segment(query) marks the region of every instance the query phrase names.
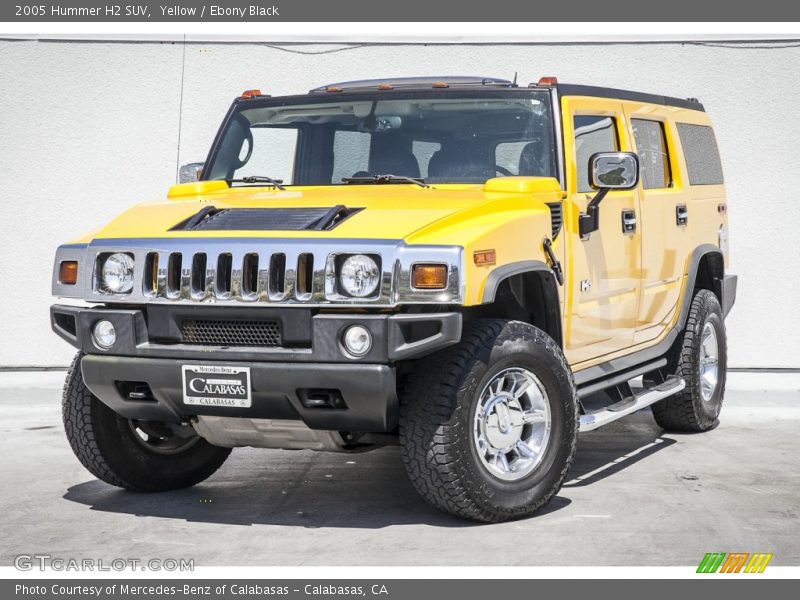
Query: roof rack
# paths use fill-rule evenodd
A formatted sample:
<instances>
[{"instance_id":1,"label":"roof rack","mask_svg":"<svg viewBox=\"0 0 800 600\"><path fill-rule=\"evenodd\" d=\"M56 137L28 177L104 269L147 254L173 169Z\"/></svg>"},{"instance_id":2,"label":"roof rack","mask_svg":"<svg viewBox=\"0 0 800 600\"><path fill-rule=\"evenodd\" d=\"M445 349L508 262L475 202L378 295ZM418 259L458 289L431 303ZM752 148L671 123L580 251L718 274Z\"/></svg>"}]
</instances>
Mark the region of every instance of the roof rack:
<instances>
[{"instance_id":1,"label":"roof rack","mask_svg":"<svg viewBox=\"0 0 800 600\"><path fill-rule=\"evenodd\" d=\"M515 87L511 81L490 77L456 76L442 76L438 77L410 77L387 79L377 79L352 81L335 83L311 89L308 93L318 93L352 91L364 91L402 89L418 89L464 87Z\"/></svg>"}]
</instances>

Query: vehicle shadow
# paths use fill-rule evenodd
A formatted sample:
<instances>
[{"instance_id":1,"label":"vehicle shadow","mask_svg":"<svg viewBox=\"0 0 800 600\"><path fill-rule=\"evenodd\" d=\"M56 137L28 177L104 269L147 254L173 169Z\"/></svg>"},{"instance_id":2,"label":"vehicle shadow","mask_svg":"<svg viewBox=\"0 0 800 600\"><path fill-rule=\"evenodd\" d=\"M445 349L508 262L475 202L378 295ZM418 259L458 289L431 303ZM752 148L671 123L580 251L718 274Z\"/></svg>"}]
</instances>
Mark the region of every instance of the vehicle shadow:
<instances>
[{"instance_id":1,"label":"vehicle shadow","mask_svg":"<svg viewBox=\"0 0 800 600\"><path fill-rule=\"evenodd\" d=\"M675 444L677 440L663 437L664 431L655 422L649 409L633 414L595 431L579 435L578 450L576 458L563 486L565 490L594 484L660 452Z\"/></svg>"},{"instance_id":2,"label":"vehicle shadow","mask_svg":"<svg viewBox=\"0 0 800 600\"><path fill-rule=\"evenodd\" d=\"M222 469L207 481L189 489L151 494L141 494L127 491L93 480L70 487L63 496L65 500L85 505L96 511L199 522L248 526L260 524L310 528L334 527L374 529L403 524L425 524L437 527L472 527L480 524L452 517L429 506L418 496L407 479L397 448L389 447L361 454L332 454L296 451L236 449ZM594 484L673 444L675 440L665 439L646 411L580 437L577 456L563 489L534 519L566 508L571 502L568 496L571 488Z\"/></svg>"}]
</instances>

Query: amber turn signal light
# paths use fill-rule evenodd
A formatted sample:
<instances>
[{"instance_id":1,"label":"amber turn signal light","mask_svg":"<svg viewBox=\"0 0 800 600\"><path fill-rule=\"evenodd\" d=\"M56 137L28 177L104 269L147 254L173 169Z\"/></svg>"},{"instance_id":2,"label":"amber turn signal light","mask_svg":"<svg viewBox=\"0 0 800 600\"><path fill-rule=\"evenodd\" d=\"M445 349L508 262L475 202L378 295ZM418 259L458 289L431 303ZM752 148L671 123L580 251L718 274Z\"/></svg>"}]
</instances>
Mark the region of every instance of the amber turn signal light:
<instances>
[{"instance_id":1,"label":"amber turn signal light","mask_svg":"<svg viewBox=\"0 0 800 600\"><path fill-rule=\"evenodd\" d=\"M77 261L61 261L59 268L59 283L67 285L74 285L77 281L77 271L78 265Z\"/></svg>"},{"instance_id":2,"label":"amber turn signal light","mask_svg":"<svg viewBox=\"0 0 800 600\"><path fill-rule=\"evenodd\" d=\"M415 264L412 270L412 287L418 289L445 289L447 285L447 279L448 269L447 265L441 264Z\"/></svg>"},{"instance_id":3,"label":"amber turn signal light","mask_svg":"<svg viewBox=\"0 0 800 600\"><path fill-rule=\"evenodd\" d=\"M483 266L492 265L496 264L496 253L494 249L489 250L475 251L473 256L474 258L474 264L477 266Z\"/></svg>"}]
</instances>

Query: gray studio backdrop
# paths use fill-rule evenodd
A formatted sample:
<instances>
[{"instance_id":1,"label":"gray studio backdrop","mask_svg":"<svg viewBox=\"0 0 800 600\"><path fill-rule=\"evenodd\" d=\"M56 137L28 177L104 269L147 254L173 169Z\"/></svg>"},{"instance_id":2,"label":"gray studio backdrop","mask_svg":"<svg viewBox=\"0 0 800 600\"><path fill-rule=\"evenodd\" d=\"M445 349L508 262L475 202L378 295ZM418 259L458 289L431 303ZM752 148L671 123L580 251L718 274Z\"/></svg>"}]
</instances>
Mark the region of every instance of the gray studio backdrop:
<instances>
[{"instance_id":1,"label":"gray studio backdrop","mask_svg":"<svg viewBox=\"0 0 800 600\"><path fill-rule=\"evenodd\" d=\"M135 202L163 198L181 163L202 160L231 99L247 87L273 94L302 92L327 82L374 77L455 74L512 77L516 71L523 83L551 74L566 82L603 85L685 97L698 96L715 122L729 195L732 267L739 275L739 299L728 321L731 367L800 368L800 320L797 316L800 266L797 237L800 230L798 182L800 142L800 48L797 43L682 42L664 43L433 45L280 45L248 43L101 40L97 41L4 39L0 36L0 313L4 343L0 345L0 367L67 365L72 349L49 331L48 313L52 256L57 244L99 227Z\"/></svg>"}]
</instances>

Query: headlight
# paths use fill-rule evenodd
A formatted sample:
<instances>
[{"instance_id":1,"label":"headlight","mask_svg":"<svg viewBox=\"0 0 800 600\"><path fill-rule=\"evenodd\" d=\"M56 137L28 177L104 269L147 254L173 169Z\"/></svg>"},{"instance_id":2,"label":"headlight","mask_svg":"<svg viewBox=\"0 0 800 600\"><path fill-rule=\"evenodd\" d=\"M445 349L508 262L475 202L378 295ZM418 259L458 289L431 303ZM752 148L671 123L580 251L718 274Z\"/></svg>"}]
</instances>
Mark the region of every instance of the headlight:
<instances>
[{"instance_id":1,"label":"headlight","mask_svg":"<svg viewBox=\"0 0 800 600\"><path fill-rule=\"evenodd\" d=\"M102 265L99 281L99 285L100 291L107 293L128 293L132 290L134 275L134 261L132 257L125 253L117 253L109 255Z\"/></svg>"},{"instance_id":2,"label":"headlight","mask_svg":"<svg viewBox=\"0 0 800 600\"><path fill-rule=\"evenodd\" d=\"M361 298L369 296L373 294L377 288L380 282L380 271L376 262L368 256L362 254L358 254L349 257L342 264L340 271L340 280L343 290L350 296Z\"/></svg>"}]
</instances>

